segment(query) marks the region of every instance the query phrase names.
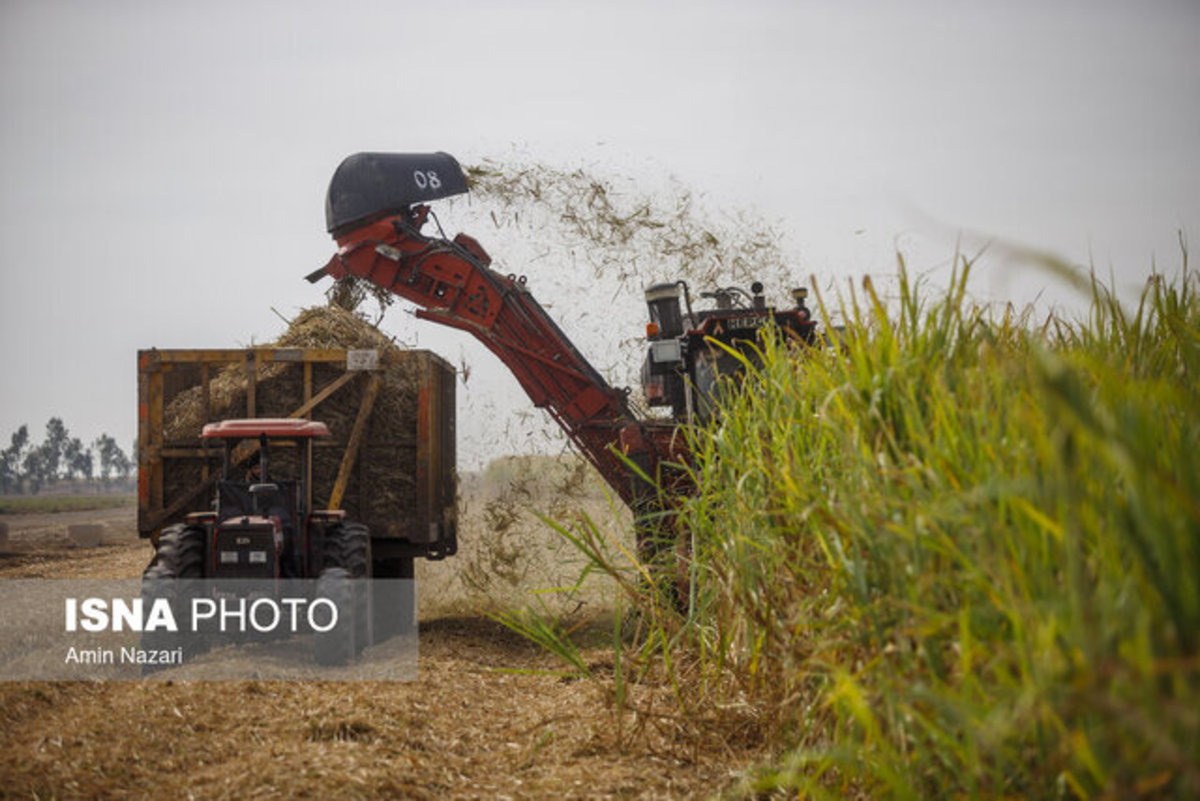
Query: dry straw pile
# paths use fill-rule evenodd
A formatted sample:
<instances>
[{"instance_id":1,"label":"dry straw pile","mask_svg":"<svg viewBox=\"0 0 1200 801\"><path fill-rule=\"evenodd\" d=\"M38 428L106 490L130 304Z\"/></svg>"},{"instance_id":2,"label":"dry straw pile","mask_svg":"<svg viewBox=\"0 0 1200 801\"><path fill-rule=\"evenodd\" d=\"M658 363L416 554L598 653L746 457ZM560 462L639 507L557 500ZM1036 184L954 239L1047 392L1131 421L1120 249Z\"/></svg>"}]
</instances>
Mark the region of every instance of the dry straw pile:
<instances>
[{"instance_id":1,"label":"dry straw pile","mask_svg":"<svg viewBox=\"0 0 1200 801\"><path fill-rule=\"evenodd\" d=\"M426 361L399 349L392 340L358 313L333 305L302 310L279 339L263 348L379 349L381 357L380 387L342 507L361 520L403 520L412 509L412 488L416 471L416 426L417 394L425 379ZM164 437L167 442L196 444L204 422L247 416L247 373L240 362L222 369L210 381L208 415L205 411L202 385L197 381L170 399L164 413ZM259 366L255 393L256 417L285 417L303 404L303 375L299 363L271 362ZM327 424L336 442L347 442L364 399L367 376L349 381L313 410L313 418ZM316 447L314 457L314 503L324 504L335 480L343 453L340 447ZM167 461L166 467L167 498L201 481L198 461ZM312 390L314 394L344 374L344 364L314 364ZM298 465L293 451L282 449L272 456L272 474L285 479L297 475Z\"/></svg>"}]
</instances>

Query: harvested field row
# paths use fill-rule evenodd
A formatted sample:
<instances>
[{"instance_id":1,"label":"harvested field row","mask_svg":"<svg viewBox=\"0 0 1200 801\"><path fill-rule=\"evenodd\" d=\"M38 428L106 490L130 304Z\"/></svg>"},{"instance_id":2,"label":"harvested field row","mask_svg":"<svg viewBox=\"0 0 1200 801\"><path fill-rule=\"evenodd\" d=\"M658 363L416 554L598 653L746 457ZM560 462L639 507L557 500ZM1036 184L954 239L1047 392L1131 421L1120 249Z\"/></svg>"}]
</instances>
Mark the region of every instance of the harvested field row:
<instances>
[{"instance_id":1,"label":"harvested field row","mask_svg":"<svg viewBox=\"0 0 1200 801\"><path fill-rule=\"evenodd\" d=\"M604 684L561 677L561 663L478 611L481 606L521 599L526 589L564 575L544 528L524 518L514 524L508 541L537 566L517 587L500 578L485 587L470 587L461 580L462 556L439 563L419 563L421 614L419 679L410 683L177 682L173 683L0 683L0 784L6 797L351 797L698 797L732 782L727 754L695 753L664 718L628 719L619 729ZM39 532L62 527L56 514L13 524L13 536L21 551L0 555L0 577L129 577L139 575L149 556L149 544L134 539L132 510L104 522L127 532L126 543L83 551L59 547ZM486 560L490 542L484 520L485 499L512 498L510 485L484 488L472 481L465 514L467 559ZM586 656L604 676L606 618L598 600L586 608L594 634L584 633ZM648 708L668 710L663 687L645 689Z\"/></svg>"}]
</instances>

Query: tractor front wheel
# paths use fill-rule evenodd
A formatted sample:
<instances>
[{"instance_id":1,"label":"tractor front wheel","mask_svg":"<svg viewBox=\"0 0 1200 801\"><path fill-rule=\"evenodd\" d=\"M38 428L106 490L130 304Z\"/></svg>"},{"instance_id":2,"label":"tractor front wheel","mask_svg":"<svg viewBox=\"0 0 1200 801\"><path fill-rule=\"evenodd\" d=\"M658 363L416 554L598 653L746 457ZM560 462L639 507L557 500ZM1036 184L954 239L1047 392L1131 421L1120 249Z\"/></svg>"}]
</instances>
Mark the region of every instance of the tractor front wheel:
<instances>
[{"instance_id":1,"label":"tractor front wheel","mask_svg":"<svg viewBox=\"0 0 1200 801\"><path fill-rule=\"evenodd\" d=\"M205 543L206 535L204 527L179 524L165 528L159 538L155 558L152 564L163 565L175 577L189 579L199 579L204 577L205 569Z\"/></svg>"}]
</instances>

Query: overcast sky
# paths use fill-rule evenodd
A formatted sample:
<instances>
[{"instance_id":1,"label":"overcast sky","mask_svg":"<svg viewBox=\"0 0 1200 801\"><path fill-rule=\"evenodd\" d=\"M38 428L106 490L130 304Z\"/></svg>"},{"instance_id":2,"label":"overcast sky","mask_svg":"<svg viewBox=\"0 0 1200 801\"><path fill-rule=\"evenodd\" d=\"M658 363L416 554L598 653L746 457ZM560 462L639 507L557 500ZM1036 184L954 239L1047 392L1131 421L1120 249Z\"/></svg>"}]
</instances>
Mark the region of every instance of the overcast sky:
<instances>
[{"instance_id":1,"label":"overcast sky","mask_svg":"<svg viewBox=\"0 0 1200 801\"><path fill-rule=\"evenodd\" d=\"M270 306L288 314L320 300L320 289L299 280L333 252L323 220L324 189L341 158L361 150L448 151L466 163L517 151L564 166L584 162L623 175L672 175L714 203L779 221L802 274L843 277L890 273L899 247L918 271L946 265L960 230L1013 240L1094 265L1132 292L1156 261L1161 272L1178 269L1177 231L1200 232L1200 2L607 3L529 2L4 2L0 4L0 205L0 359L5 375L0 412L0 447L21 422L40 432L53 414L86 439L106 430L128 444L136 431L135 351L147 347L230 347L271 339L281 327ZM483 350L431 333L419 342L480 370L460 395L506 397L498 413L523 402ZM979 297L1031 300L1050 279L1016 265L995 263L975 279ZM492 455L482 425L468 419L462 429L467 460ZM498 258L505 244L475 232Z\"/></svg>"}]
</instances>

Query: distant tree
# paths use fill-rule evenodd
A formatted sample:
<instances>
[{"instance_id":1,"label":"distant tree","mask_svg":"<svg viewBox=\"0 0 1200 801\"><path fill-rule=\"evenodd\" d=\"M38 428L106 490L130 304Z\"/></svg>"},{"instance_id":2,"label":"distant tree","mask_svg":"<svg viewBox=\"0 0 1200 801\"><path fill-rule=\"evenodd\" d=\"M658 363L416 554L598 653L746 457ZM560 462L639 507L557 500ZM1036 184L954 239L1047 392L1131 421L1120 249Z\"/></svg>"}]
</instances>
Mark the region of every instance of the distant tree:
<instances>
[{"instance_id":1,"label":"distant tree","mask_svg":"<svg viewBox=\"0 0 1200 801\"><path fill-rule=\"evenodd\" d=\"M76 476L75 461L78 453L82 448L82 444L78 438L71 438L64 443L61 453L62 471L63 477L69 481L73 480Z\"/></svg>"},{"instance_id":2,"label":"distant tree","mask_svg":"<svg viewBox=\"0 0 1200 801\"><path fill-rule=\"evenodd\" d=\"M45 439L40 447L43 451L45 480L52 481L58 477L63 461L64 450L70 440L70 436L61 418L53 417L47 422Z\"/></svg>"},{"instance_id":3,"label":"distant tree","mask_svg":"<svg viewBox=\"0 0 1200 801\"><path fill-rule=\"evenodd\" d=\"M73 466L74 471L81 477L90 482L93 478L94 468L94 463L93 452L91 448L79 450L74 459Z\"/></svg>"},{"instance_id":4,"label":"distant tree","mask_svg":"<svg viewBox=\"0 0 1200 801\"><path fill-rule=\"evenodd\" d=\"M78 477L90 480L93 472L92 455L91 449L85 449L79 437L74 437L67 441L62 450L62 468L67 480L73 480Z\"/></svg>"},{"instance_id":5,"label":"distant tree","mask_svg":"<svg viewBox=\"0 0 1200 801\"><path fill-rule=\"evenodd\" d=\"M133 471L133 464L129 457L122 451L118 448L114 463L114 469L121 479L128 479L131 475Z\"/></svg>"},{"instance_id":6,"label":"distant tree","mask_svg":"<svg viewBox=\"0 0 1200 801\"><path fill-rule=\"evenodd\" d=\"M107 481L113 471L115 451L119 449L115 440L107 434L101 434L93 443L99 462L99 475L102 480Z\"/></svg>"},{"instance_id":7,"label":"distant tree","mask_svg":"<svg viewBox=\"0 0 1200 801\"><path fill-rule=\"evenodd\" d=\"M22 424L17 431L12 434L10 447L4 451L6 454L11 453L19 455L22 450L29 445L29 438L28 427Z\"/></svg>"},{"instance_id":8,"label":"distant tree","mask_svg":"<svg viewBox=\"0 0 1200 801\"><path fill-rule=\"evenodd\" d=\"M115 439L107 434L103 434L92 443L99 460L100 476L102 480L107 481L114 474L122 478L127 478L132 470L132 464L127 456L117 443Z\"/></svg>"},{"instance_id":9,"label":"distant tree","mask_svg":"<svg viewBox=\"0 0 1200 801\"><path fill-rule=\"evenodd\" d=\"M38 494L51 476L47 454L47 449L44 442L43 444L31 449L26 453L22 462L24 480L28 485L32 494Z\"/></svg>"},{"instance_id":10,"label":"distant tree","mask_svg":"<svg viewBox=\"0 0 1200 801\"><path fill-rule=\"evenodd\" d=\"M0 492L6 493L19 492L21 488L23 452L27 446L29 440L28 429L26 425L22 425L11 437L11 443L9 447L0 452Z\"/></svg>"}]
</instances>

